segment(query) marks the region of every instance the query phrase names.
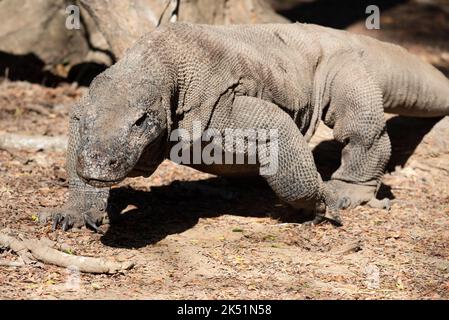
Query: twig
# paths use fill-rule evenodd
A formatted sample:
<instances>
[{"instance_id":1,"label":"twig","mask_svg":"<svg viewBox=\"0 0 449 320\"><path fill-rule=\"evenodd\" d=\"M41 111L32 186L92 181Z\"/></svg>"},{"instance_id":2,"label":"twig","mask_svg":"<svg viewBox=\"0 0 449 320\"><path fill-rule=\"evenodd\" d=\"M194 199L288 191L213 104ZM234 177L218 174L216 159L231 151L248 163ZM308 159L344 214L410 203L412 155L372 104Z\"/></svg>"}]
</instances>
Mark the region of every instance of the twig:
<instances>
[{"instance_id":1,"label":"twig","mask_svg":"<svg viewBox=\"0 0 449 320\"><path fill-rule=\"evenodd\" d=\"M290 226L295 227L302 226L305 224L299 223L277 223L279 224L275 224L274 226L279 227Z\"/></svg>"},{"instance_id":2,"label":"twig","mask_svg":"<svg viewBox=\"0 0 449 320\"><path fill-rule=\"evenodd\" d=\"M70 267L75 267L81 272L101 274L102 273L113 274L131 269L135 264L131 262L120 263L106 260L102 258L97 258L71 255L57 250L51 247L52 243L46 240L24 240L22 241L0 232L0 246L6 247L12 250L22 258L26 264L28 264L27 260L30 262L35 259L45 263L67 268Z\"/></svg>"},{"instance_id":3,"label":"twig","mask_svg":"<svg viewBox=\"0 0 449 320\"><path fill-rule=\"evenodd\" d=\"M157 24L157 28L158 27L162 24L166 13L170 6L171 8L172 9L170 13L169 12L169 17L168 21L171 22L176 22L178 17L179 5L180 0L168 0L166 5L161 15Z\"/></svg>"},{"instance_id":4,"label":"twig","mask_svg":"<svg viewBox=\"0 0 449 320\"><path fill-rule=\"evenodd\" d=\"M445 171L443 172L449 173L449 169L436 165L432 164L428 164L428 167L435 169ZM420 169L419 167L416 168Z\"/></svg>"},{"instance_id":5,"label":"twig","mask_svg":"<svg viewBox=\"0 0 449 320\"><path fill-rule=\"evenodd\" d=\"M343 255L360 251L362 250L362 244L361 240L357 240L357 241L352 242L342 246L342 247L336 250L334 250L331 252L335 255Z\"/></svg>"},{"instance_id":6,"label":"twig","mask_svg":"<svg viewBox=\"0 0 449 320\"><path fill-rule=\"evenodd\" d=\"M26 159L22 157L15 152L9 148L1 147L0 145L0 151L4 151L6 152L12 157L19 160L20 162L25 163L26 161Z\"/></svg>"},{"instance_id":7,"label":"twig","mask_svg":"<svg viewBox=\"0 0 449 320\"><path fill-rule=\"evenodd\" d=\"M416 191L416 188L407 187L401 186L392 186L391 188L394 190L401 190L412 191Z\"/></svg>"},{"instance_id":8,"label":"twig","mask_svg":"<svg viewBox=\"0 0 449 320\"><path fill-rule=\"evenodd\" d=\"M38 104L29 104L31 105L26 105L24 108L30 111L32 111L38 114L43 115L49 115L50 113L50 111L43 106Z\"/></svg>"}]
</instances>

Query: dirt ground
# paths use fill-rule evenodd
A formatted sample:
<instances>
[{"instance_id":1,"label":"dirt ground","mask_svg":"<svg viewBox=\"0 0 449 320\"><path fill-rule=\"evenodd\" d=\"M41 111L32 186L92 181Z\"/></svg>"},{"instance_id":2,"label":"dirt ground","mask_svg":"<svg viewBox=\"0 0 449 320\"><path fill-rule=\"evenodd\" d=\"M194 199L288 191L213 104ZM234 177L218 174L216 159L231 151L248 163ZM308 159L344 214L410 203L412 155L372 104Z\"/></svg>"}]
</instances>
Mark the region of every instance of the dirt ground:
<instances>
[{"instance_id":1,"label":"dirt ground","mask_svg":"<svg viewBox=\"0 0 449 320\"><path fill-rule=\"evenodd\" d=\"M449 148L427 144L439 137L422 138L430 129L449 123L447 118L441 121L392 118L388 123L393 142L394 157L379 194L394 199L390 212L362 207L342 212L344 226L337 228L329 224L309 226L300 223L300 218L278 201L265 182L258 180L232 180L211 176L166 161L150 179L137 178L127 180L113 189L113 200L124 209L119 223L103 226L104 236L85 229L70 232L52 231L50 225L39 225L35 220L38 209L58 206L64 202L68 189L64 166L65 157L63 152L0 150L0 229L8 229L19 237L32 238L46 237L64 244L75 254L107 258L118 261L135 261L136 267L124 273L115 275L78 274L66 269L48 265L17 267L0 267L0 299L333 299L449 299ZM70 106L86 89L68 85L50 88L23 82L6 81L0 82L0 132L16 132L21 134L57 136L67 134L67 116ZM327 140L330 132L313 140L318 165L324 177L338 165L338 147ZM442 47L416 46L409 47L443 68L449 67L449 51ZM13 253L0 249L0 260L12 261L18 259Z\"/></svg>"}]
</instances>

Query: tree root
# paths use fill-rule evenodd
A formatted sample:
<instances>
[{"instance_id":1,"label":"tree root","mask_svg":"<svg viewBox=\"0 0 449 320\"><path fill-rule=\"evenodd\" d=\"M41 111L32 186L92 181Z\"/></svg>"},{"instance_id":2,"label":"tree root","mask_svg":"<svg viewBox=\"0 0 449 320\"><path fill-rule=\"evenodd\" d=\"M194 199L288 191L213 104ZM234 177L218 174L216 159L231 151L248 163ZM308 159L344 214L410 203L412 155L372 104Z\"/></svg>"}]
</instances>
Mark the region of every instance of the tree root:
<instances>
[{"instance_id":1,"label":"tree root","mask_svg":"<svg viewBox=\"0 0 449 320\"><path fill-rule=\"evenodd\" d=\"M62 136L58 137L36 136L30 136L10 133L0 132L0 149L4 149L7 150L11 149L28 150L43 150L62 151L66 150L67 142L67 137Z\"/></svg>"},{"instance_id":2,"label":"tree root","mask_svg":"<svg viewBox=\"0 0 449 320\"><path fill-rule=\"evenodd\" d=\"M47 239L39 240L19 240L11 236L4 233L0 233L0 247L8 248L20 256L25 264L29 264L36 260L38 260L46 264L50 264L67 268L73 268L82 272L100 274L113 274L131 269L135 264L131 262L121 263L110 261L100 258L77 256L65 253L53 248L54 243ZM20 263L9 264L9 265L20 266Z\"/></svg>"}]
</instances>

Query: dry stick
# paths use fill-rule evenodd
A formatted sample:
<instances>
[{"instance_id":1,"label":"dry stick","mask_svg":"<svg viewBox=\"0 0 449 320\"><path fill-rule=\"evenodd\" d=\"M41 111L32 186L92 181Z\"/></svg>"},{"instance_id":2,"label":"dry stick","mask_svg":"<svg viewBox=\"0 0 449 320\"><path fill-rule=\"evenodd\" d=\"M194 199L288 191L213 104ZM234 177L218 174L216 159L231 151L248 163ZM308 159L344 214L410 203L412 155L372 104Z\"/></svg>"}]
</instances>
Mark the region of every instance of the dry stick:
<instances>
[{"instance_id":1,"label":"dry stick","mask_svg":"<svg viewBox=\"0 0 449 320\"><path fill-rule=\"evenodd\" d=\"M28 250L28 249L23 242L14 238L3 233L0 233L0 247L5 247L10 249L20 256L24 262L24 263L29 264L33 261L35 260L31 253Z\"/></svg>"},{"instance_id":2,"label":"dry stick","mask_svg":"<svg viewBox=\"0 0 449 320\"><path fill-rule=\"evenodd\" d=\"M67 145L67 137L63 136L54 137L40 136L32 136L17 134L2 132L0 132L0 149L6 149L33 150L37 150L44 149L42 150L64 151Z\"/></svg>"},{"instance_id":3,"label":"dry stick","mask_svg":"<svg viewBox=\"0 0 449 320\"><path fill-rule=\"evenodd\" d=\"M348 243L337 249L332 251L333 254L336 255L345 255L350 253L354 253L359 251L362 250L362 242L361 240L358 240Z\"/></svg>"},{"instance_id":4,"label":"dry stick","mask_svg":"<svg viewBox=\"0 0 449 320\"><path fill-rule=\"evenodd\" d=\"M81 272L92 273L103 273L112 274L131 269L135 264L131 262L119 263L98 258L78 256L67 254L50 247L45 240L36 241L34 240L28 240L20 241L11 236L1 233L0 234L0 246L6 247L19 254L24 252L24 250L33 258L47 264L51 264L67 268L75 268Z\"/></svg>"},{"instance_id":5,"label":"dry stick","mask_svg":"<svg viewBox=\"0 0 449 320\"><path fill-rule=\"evenodd\" d=\"M13 267L22 267L26 265L24 262L20 261L14 261L0 260L0 266Z\"/></svg>"},{"instance_id":6,"label":"dry stick","mask_svg":"<svg viewBox=\"0 0 449 320\"><path fill-rule=\"evenodd\" d=\"M38 114L43 115L49 115L50 113L50 111L46 108L43 106L39 104L32 104L30 105L26 105L24 108L30 111L32 111Z\"/></svg>"},{"instance_id":7,"label":"dry stick","mask_svg":"<svg viewBox=\"0 0 449 320\"><path fill-rule=\"evenodd\" d=\"M8 153L9 155L15 159L17 159L21 162L24 163L28 160L24 158L11 149L10 148L2 147L0 145L0 151L4 151Z\"/></svg>"}]
</instances>

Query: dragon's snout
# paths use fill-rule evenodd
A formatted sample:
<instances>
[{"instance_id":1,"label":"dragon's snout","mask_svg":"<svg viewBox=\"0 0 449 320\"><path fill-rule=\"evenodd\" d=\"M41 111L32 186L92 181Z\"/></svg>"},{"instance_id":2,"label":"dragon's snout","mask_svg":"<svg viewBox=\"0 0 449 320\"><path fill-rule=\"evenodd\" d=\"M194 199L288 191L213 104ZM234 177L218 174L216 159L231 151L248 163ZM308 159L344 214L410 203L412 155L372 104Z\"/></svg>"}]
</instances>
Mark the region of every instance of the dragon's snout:
<instances>
[{"instance_id":1,"label":"dragon's snout","mask_svg":"<svg viewBox=\"0 0 449 320\"><path fill-rule=\"evenodd\" d=\"M76 170L79 177L86 182L94 186L107 186L115 184L123 180L126 175L126 163L125 159L120 159L119 155L104 150L100 147L93 148L85 148L79 152L76 161Z\"/></svg>"}]
</instances>

